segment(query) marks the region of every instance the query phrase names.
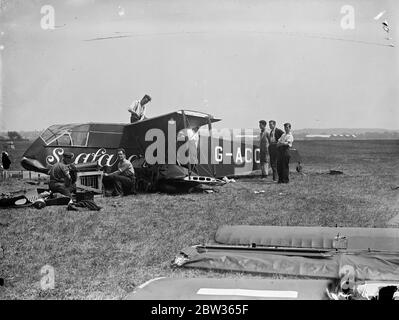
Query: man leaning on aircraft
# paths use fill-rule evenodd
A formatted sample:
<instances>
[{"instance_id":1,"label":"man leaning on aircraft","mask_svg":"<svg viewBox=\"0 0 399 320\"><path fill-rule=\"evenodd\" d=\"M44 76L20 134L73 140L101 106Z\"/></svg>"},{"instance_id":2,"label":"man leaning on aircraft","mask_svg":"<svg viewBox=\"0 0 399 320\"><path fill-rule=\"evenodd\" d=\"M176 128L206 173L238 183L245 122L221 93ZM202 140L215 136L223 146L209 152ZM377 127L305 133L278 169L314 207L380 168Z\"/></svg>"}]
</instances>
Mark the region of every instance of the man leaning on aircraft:
<instances>
[{"instance_id":1,"label":"man leaning on aircraft","mask_svg":"<svg viewBox=\"0 0 399 320\"><path fill-rule=\"evenodd\" d=\"M131 106L129 106L128 110L131 114L130 123L134 123L145 119L146 105L147 103L151 101L151 97L150 96L146 94L140 101L138 100L134 101Z\"/></svg>"}]
</instances>

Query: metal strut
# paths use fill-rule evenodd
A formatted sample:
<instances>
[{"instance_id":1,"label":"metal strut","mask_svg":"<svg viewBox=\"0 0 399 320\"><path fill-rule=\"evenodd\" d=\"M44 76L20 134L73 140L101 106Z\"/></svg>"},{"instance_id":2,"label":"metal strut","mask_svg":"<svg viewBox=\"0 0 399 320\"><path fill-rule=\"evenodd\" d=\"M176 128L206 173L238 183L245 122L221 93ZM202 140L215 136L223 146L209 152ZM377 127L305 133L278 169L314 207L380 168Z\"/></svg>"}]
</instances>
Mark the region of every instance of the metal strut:
<instances>
[{"instance_id":1,"label":"metal strut","mask_svg":"<svg viewBox=\"0 0 399 320\"><path fill-rule=\"evenodd\" d=\"M188 121L185 113L182 109L183 120L186 133L185 138L185 142L187 143L189 139L187 129L188 125ZM190 158L189 156L188 167L188 173L190 179L192 171L191 168Z\"/></svg>"}]
</instances>

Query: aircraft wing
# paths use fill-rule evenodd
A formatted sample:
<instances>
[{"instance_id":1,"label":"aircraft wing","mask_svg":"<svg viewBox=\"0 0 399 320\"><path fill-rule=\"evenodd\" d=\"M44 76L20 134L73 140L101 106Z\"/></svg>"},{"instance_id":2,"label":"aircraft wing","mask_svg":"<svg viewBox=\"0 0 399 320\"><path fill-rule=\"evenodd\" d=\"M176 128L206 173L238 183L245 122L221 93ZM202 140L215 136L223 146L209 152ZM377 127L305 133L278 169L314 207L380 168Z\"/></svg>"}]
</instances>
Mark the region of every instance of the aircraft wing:
<instances>
[{"instance_id":1,"label":"aircraft wing","mask_svg":"<svg viewBox=\"0 0 399 320\"><path fill-rule=\"evenodd\" d=\"M309 227L248 226L222 226L217 230L214 242L208 244L184 248L176 258L174 262L175 266L190 267L215 270L226 270L242 272L254 272L264 274L278 274L288 276L294 276L313 277L331 279L339 279L343 271L351 270L356 280L399 281L399 228L343 228Z\"/></svg>"},{"instance_id":2,"label":"aircraft wing","mask_svg":"<svg viewBox=\"0 0 399 320\"><path fill-rule=\"evenodd\" d=\"M243 300L278 300L282 299L287 300L320 300L327 299L326 289L330 284L330 280L276 279L223 278L162 278L164 277L151 280L141 285L131 293L124 298L127 300L191 300L234 300L238 299Z\"/></svg>"},{"instance_id":3,"label":"aircraft wing","mask_svg":"<svg viewBox=\"0 0 399 320\"><path fill-rule=\"evenodd\" d=\"M131 124L125 126L120 146L131 151L130 153L143 155L147 147L153 143L153 141L146 141L145 136L147 132L152 129L159 129L164 133L165 139L165 150L168 150L168 125L169 121L175 121L176 127L176 133L184 129L187 129L205 125L216 122L221 120L215 118L211 115L194 111L185 110L181 110L160 116L148 119ZM165 161L167 162L167 151Z\"/></svg>"},{"instance_id":4,"label":"aircraft wing","mask_svg":"<svg viewBox=\"0 0 399 320\"><path fill-rule=\"evenodd\" d=\"M168 122L173 119L176 123L176 128L177 132L181 130L190 128L199 127L212 123L220 121L221 119L214 118L212 115L195 111L185 110L180 110L175 112L170 113L160 116L143 120L126 126L125 130L129 132L132 131L136 132L138 129L142 132L153 128L157 128L163 130L166 134L168 127Z\"/></svg>"}]
</instances>

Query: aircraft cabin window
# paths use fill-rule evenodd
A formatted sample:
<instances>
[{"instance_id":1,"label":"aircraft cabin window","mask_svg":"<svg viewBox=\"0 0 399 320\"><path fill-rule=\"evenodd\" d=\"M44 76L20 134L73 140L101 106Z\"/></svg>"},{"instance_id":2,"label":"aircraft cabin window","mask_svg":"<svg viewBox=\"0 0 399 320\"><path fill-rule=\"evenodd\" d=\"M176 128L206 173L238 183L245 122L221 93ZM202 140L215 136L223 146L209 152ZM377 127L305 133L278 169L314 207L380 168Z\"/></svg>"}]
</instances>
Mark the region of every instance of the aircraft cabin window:
<instances>
[{"instance_id":1,"label":"aircraft cabin window","mask_svg":"<svg viewBox=\"0 0 399 320\"><path fill-rule=\"evenodd\" d=\"M50 129L46 129L40 136L46 144L47 144L56 137L56 133Z\"/></svg>"},{"instance_id":2,"label":"aircraft cabin window","mask_svg":"<svg viewBox=\"0 0 399 320\"><path fill-rule=\"evenodd\" d=\"M87 137L88 133L87 131L83 132L84 131L74 131L70 133L72 134L71 135L73 146L86 146L87 141Z\"/></svg>"},{"instance_id":3,"label":"aircraft cabin window","mask_svg":"<svg viewBox=\"0 0 399 320\"><path fill-rule=\"evenodd\" d=\"M65 134L61 136L55 141L55 145L62 146L70 146L72 145L71 140L71 136L70 138L69 134Z\"/></svg>"},{"instance_id":4,"label":"aircraft cabin window","mask_svg":"<svg viewBox=\"0 0 399 320\"><path fill-rule=\"evenodd\" d=\"M89 128L88 124L81 125L79 124L68 124L66 125L55 125L50 127L43 132L40 136L43 141L48 145L55 146L59 146L63 145L68 146L87 146L87 140Z\"/></svg>"}]
</instances>

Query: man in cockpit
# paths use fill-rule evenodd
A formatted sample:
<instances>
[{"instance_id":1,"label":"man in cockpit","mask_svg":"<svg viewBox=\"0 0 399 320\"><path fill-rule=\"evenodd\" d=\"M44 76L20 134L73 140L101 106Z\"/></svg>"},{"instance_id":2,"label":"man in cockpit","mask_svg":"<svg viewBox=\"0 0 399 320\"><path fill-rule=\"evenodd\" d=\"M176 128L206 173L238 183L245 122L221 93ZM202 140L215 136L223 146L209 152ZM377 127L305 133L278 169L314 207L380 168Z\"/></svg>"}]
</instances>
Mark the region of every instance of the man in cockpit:
<instances>
[{"instance_id":1,"label":"man in cockpit","mask_svg":"<svg viewBox=\"0 0 399 320\"><path fill-rule=\"evenodd\" d=\"M128 110L131 114L130 123L134 123L145 119L146 105L151 101L151 97L150 96L146 94L140 101L138 100L134 101L131 106L129 106Z\"/></svg>"}]
</instances>

